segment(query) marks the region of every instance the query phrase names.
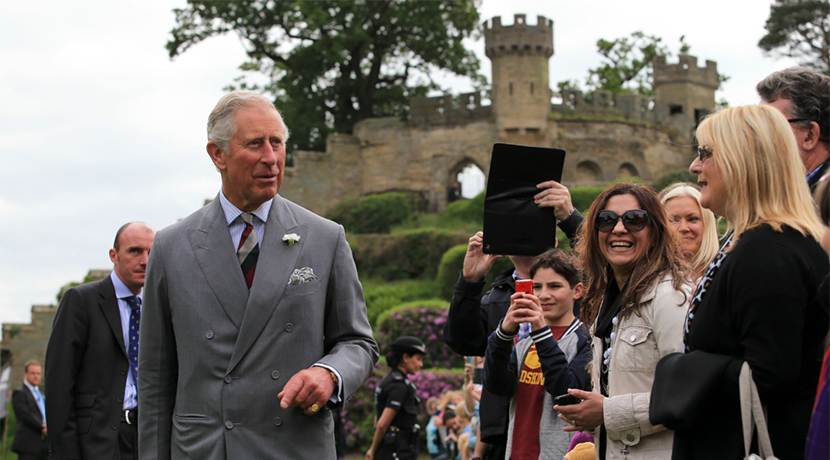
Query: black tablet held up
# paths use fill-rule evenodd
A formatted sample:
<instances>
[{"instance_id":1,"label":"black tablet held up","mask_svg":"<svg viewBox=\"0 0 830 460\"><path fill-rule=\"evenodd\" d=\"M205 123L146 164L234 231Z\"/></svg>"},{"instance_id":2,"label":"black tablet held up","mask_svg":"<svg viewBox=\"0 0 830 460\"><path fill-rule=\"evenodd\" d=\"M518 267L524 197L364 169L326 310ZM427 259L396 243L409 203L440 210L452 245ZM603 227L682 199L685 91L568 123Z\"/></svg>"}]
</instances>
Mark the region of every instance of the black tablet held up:
<instances>
[{"instance_id":1,"label":"black tablet held up","mask_svg":"<svg viewBox=\"0 0 830 460\"><path fill-rule=\"evenodd\" d=\"M560 149L496 143L493 148L485 199L483 228L484 234L484 253L504 255L524 255L535 256L555 246L556 222L552 208L540 208L534 202L534 197L540 190L536 188L537 184L550 180L561 181L566 151Z\"/></svg>"}]
</instances>

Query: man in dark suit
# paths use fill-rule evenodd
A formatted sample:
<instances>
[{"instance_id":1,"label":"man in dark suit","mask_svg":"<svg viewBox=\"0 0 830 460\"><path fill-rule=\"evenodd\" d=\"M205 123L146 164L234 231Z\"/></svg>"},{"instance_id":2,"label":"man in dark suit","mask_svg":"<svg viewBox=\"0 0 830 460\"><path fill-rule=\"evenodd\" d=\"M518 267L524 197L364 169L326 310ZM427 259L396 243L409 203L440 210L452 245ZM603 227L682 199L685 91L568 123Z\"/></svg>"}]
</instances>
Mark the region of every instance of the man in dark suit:
<instances>
[{"instance_id":1,"label":"man in dark suit","mask_svg":"<svg viewBox=\"0 0 830 460\"><path fill-rule=\"evenodd\" d=\"M221 178L221 190L210 204L158 233L148 266L139 368L140 419L139 454L145 460L190 459L336 459L331 406L345 404L371 373L379 354L367 316L363 293L343 227L276 195L283 181L288 130L272 102L254 92L234 91L221 98L208 119L208 153Z\"/></svg>"},{"instance_id":2,"label":"man in dark suit","mask_svg":"<svg viewBox=\"0 0 830 460\"><path fill-rule=\"evenodd\" d=\"M41 378L41 366L37 361L31 360L24 364L24 384L19 388L14 390L12 396L12 405L17 421L15 436L12 446L12 451L18 453L18 460L41 460L46 458L47 448L44 439L47 432L45 414L44 399L38 388Z\"/></svg>"},{"instance_id":3,"label":"man in dark suit","mask_svg":"<svg viewBox=\"0 0 830 460\"><path fill-rule=\"evenodd\" d=\"M136 457L137 419L137 382L138 326L147 261L155 232L146 224L135 222L123 225L117 232L113 248L108 252L115 267L111 275L99 281L77 286L64 293L55 317L46 355L46 407L50 458L72 460L76 459L95 460L132 460Z\"/></svg>"}]
</instances>

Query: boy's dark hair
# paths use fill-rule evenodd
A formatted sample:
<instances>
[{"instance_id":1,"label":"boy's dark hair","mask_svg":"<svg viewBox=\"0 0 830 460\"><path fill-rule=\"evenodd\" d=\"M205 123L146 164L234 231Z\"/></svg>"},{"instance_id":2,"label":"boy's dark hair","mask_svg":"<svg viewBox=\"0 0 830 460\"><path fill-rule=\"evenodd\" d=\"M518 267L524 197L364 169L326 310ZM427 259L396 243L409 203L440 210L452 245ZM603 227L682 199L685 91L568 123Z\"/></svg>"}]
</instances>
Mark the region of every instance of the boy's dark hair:
<instances>
[{"instance_id":1,"label":"boy's dark hair","mask_svg":"<svg viewBox=\"0 0 830 460\"><path fill-rule=\"evenodd\" d=\"M451 409L445 409L444 413L443 414L442 419L445 425L448 421L449 421L457 416L455 412Z\"/></svg>"},{"instance_id":2,"label":"boy's dark hair","mask_svg":"<svg viewBox=\"0 0 830 460\"><path fill-rule=\"evenodd\" d=\"M549 268L556 272L567 280L571 288L582 281L581 275L574 262L572 253L558 248L554 248L549 250L535 258L531 265L530 272L530 277L533 278L538 270L544 268Z\"/></svg>"}]
</instances>

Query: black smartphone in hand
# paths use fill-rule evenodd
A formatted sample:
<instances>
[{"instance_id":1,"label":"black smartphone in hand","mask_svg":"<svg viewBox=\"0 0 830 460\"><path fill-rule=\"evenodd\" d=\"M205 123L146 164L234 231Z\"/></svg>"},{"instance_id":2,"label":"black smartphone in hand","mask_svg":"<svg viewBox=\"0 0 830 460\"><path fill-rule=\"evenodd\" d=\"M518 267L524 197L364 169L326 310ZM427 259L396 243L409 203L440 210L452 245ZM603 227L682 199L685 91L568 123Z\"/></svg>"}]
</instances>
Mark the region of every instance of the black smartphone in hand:
<instances>
[{"instance_id":1,"label":"black smartphone in hand","mask_svg":"<svg viewBox=\"0 0 830 460\"><path fill-rule=\"evenodd\" d=\"M472 381L475 384L482 384L482 368L476 368L475 367L473 376Z\"/></svg>"},{"instance_id":2,"label":"black smartphone in hand","mask_svg":"<svg viewBox=\"0 0 830 460\"><path fill-rule=\"evenodd\" d=\"M565 394L555 397L553 401L554 405L559 405L561 406L577 404L583 401L569 394Z\"/></svg>"}]
</instances>

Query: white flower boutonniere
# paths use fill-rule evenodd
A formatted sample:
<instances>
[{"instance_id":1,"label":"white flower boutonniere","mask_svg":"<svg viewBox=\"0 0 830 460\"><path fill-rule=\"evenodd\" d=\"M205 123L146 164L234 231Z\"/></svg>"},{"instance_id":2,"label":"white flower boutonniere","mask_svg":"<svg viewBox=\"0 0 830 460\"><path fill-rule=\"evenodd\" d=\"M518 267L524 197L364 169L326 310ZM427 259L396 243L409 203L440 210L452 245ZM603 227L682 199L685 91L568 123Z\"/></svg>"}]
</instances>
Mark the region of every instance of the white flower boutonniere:
<instances>
[{"instance_id":1,"label":"white flower boutonniere","mask_svg":"<svg viewBox=\"0 0 830 460\"><path fill-rule=\"evenodd\" d=\"M301 239L300 236L294 233L290 233L283 236L282 239L288 246L291 246L297 242Z\"/></svg>"}]
</instances>

